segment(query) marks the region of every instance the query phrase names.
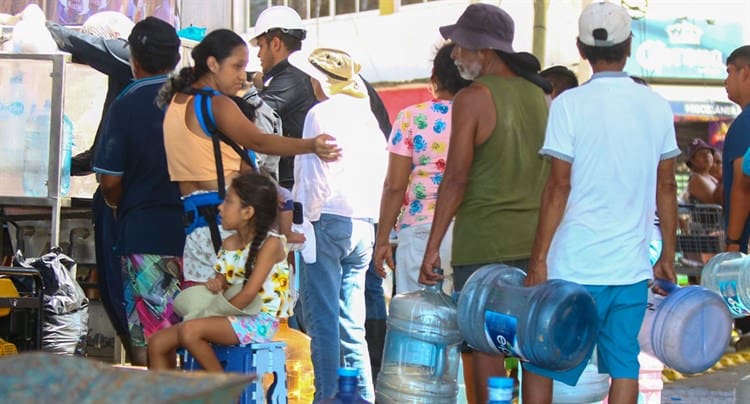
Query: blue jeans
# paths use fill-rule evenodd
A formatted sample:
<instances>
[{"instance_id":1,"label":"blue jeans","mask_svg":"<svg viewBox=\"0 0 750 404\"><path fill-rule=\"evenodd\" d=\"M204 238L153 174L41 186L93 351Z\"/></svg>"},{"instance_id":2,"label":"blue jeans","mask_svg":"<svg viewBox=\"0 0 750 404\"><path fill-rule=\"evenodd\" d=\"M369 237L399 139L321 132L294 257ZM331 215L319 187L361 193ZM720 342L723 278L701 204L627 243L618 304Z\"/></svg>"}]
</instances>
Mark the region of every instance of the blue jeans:
<instances>
[{"instance_id":1,"label":"blue jeans","mask_svg":"<svg viewBox=\"0 0 750 404\"><path fill-rule=\"evenodd\" d=\"M374 394L368 349L365 338L365 302L364 293L365 277L372 254L374 239L372 222L323 213L319 221L313 223L316 241L316 262L302 265L301 280L301 296L307 333L310 337L315 380L315 403L334 395L337 390L337 369L343 366L357 368L360 373L359 392L367 401L374 402Z\"/></svg>"},{"instance_id":2,"label":"blue jeans","mask_svg":"<svg viewBox=\"0 0 750 404\"><path fill-rule=\"evenodd\" d=\"M374 261L371 260L366 274L365 287L366 317L367 320L385 320L387 316L383 285L383 279L375 272L374 265ZM374 226L374 232L377 233L377 223Z\"/></svg>"}]
</instances>

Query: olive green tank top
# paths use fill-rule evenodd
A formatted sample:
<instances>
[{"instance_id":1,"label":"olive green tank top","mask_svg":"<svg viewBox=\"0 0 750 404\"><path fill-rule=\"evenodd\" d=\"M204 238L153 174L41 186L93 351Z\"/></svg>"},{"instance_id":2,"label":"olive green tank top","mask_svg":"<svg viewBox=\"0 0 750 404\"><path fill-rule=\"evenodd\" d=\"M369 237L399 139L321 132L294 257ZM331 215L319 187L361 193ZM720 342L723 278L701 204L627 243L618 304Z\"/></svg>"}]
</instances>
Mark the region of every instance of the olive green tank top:
<instances>
[{"instance_id":1,"label":"olive green tank top","mask_svg":"<svg viewBox=\"0 0 750 404\"><path fill-rule=\"evenodd\" d=\"M463 201L456 214L452 249L452 265L482 264L529 258L536 228L541 194L549 172L548 163L538 153L543 144L546 126L548 108L542 90L521 77L509 78L487 76L475 80L490 90L494 101L497 119L495 128L486 142L474 147L474 157Z\"/></svg>"}]
</instances>

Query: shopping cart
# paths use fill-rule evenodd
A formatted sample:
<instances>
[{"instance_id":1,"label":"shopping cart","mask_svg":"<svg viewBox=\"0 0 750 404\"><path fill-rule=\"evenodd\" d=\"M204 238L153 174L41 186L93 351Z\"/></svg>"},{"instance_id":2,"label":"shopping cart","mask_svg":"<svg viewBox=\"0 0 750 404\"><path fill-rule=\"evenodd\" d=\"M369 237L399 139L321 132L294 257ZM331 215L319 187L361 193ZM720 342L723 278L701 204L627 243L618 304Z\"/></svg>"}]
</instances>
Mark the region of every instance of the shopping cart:
<instances>
[{"instance_id":1,"label":"shopping cart","mask_svg":"<svg viewBox=\"0 0 750 404\"><path fill-rule=\"evenodd\" d=\"M721 205L707 204L679 204L678 210L677 246L675 272L697 278L700 274L704 265L712 256L723 251L725 247L725 236L723 212Z\"/></svg>"}]
</instances>

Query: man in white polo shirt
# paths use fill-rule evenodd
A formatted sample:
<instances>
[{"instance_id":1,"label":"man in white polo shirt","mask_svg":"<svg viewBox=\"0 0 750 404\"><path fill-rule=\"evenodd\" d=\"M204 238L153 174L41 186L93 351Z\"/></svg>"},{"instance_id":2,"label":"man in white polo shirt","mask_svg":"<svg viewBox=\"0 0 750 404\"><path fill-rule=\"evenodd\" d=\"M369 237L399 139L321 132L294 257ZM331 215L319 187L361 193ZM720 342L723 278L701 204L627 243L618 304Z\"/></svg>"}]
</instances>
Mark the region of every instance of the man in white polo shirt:
<instances>
[{"instance_id":1,"label":"man in white polo shirt","mask_svg":"<svg viewBox=\"0 0 750 404\"><path fill-rule=\"evenodd\" d=\"M611 3L592 3L582 13L579 20L578 50L591 65L594 73L590 81L577 88L566 91L552 102L544 144L539 153L551 159L551 170L541 201L539 221L526 283L529 287L551 279L563 279L584 285L596 300L599 326L597 345L599 372L612 375L609 403L633 403L637 401L639 364L637 335L646 310L649 279L656 278L674 282L676 277L673 266L676 235L676 186L674 176L674 160L680 153L676 143L671 110L667 102L647 87L634 82L623 70L631 49L631 19L624 7ZM552 378L574 386L587 363L586 359L579 367L563 372L554 372L524 364L523 401L533 403L550 403L552 394ZM655 210L658 212L663 239L661 256L652 269L649 259L649 245ZM665 292L655 286L656 293Z\"/></svg>"}]
</instances>

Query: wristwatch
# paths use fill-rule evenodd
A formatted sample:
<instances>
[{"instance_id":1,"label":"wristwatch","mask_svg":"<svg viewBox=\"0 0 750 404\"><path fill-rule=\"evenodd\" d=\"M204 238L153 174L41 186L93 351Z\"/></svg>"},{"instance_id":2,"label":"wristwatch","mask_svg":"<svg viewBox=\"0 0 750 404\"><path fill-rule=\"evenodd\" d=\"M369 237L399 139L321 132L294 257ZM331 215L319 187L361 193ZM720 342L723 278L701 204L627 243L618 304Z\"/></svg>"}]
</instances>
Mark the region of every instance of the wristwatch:
<instances>
[{"instance_id":1,"label":"wristwatch","mask_svg":"<svg viewBox=\"0 0 750 404\"><path fill-rule=\"evenodd\" d=\"M735 244L738 245L741 243L739 239L733 239L727 236L725 240L727 245Z\"/></svg>"}]
</instances>

